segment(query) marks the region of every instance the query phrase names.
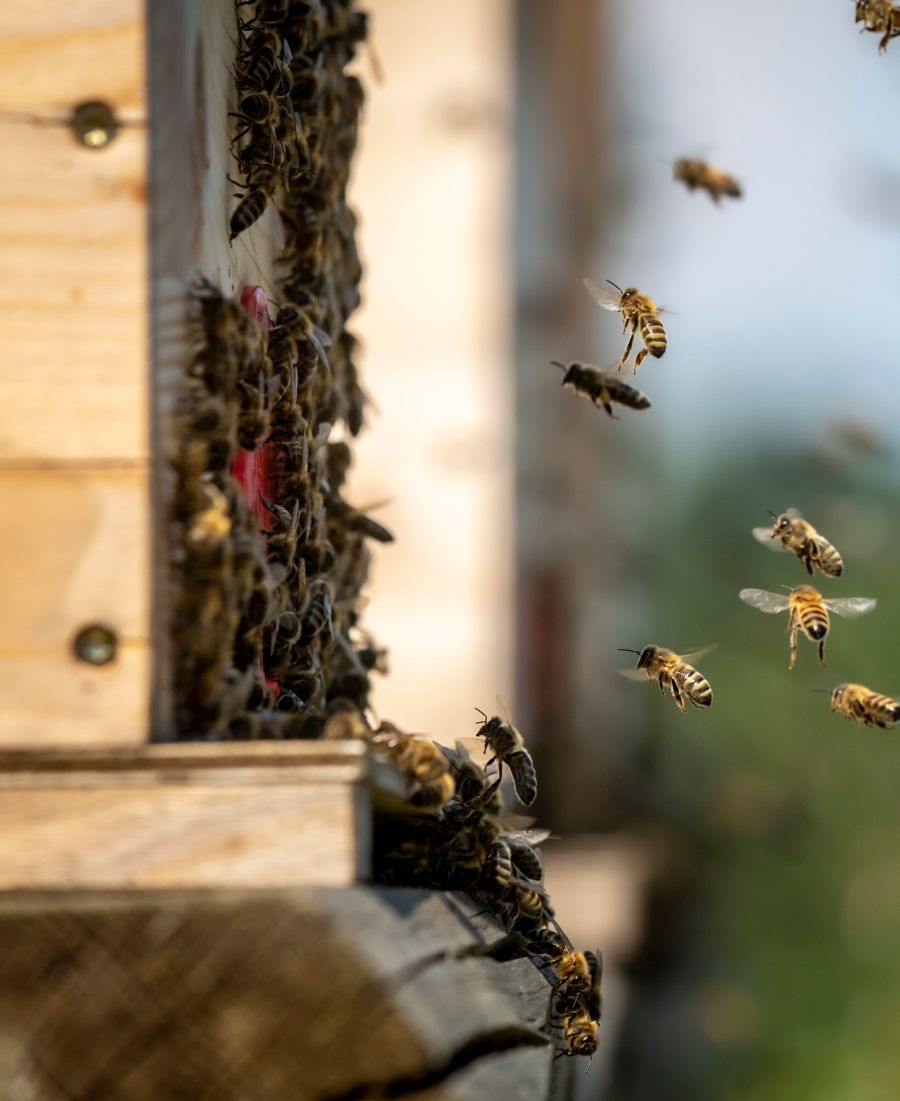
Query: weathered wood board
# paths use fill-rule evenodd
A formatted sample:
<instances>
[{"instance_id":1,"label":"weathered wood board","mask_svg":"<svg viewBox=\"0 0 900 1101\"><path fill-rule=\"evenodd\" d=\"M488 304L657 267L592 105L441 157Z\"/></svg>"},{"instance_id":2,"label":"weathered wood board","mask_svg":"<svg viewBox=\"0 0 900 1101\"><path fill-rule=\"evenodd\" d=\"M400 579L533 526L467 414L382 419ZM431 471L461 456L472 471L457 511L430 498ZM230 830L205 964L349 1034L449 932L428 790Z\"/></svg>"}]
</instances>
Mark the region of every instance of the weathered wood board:
<instances>
[{"instance_id":1,"label":"weathered wood board","mask_svg":"<svg viewBox=\"0 0 900 1101\"><path fill-rule=\"evenodd\" d=\"M0 890L55 889L124 889L232 887L277 888L350 885L368 876L370 860L368 766L364 745L353 742L261 743L197 743L97 751L0 752Z\"/></svg>"},{"instance_id":2,"label":"weathered wood board","mask_svg":"<svg viewBox=\"0 0 900 1101\"><path fill-rule=\"evenodd\" d=\"M6 948L0 960L0 1080L16 1085L16 1095L48 1101L125 1096L131 1101L168 1101L177 1096L199 1101L333 1101L394 1096L440 1099L546 1101L552 1073L566 1075L568 1059L552 1064L553 1044L544 1030L551 987L528 959L506 964L457 956L459 950L499 936L499 929L473 915L474 905L465 898L418 891L357 889L214 894L86 895L16 899L0 896L0 935Z\"/></svg>"}]
</instances>

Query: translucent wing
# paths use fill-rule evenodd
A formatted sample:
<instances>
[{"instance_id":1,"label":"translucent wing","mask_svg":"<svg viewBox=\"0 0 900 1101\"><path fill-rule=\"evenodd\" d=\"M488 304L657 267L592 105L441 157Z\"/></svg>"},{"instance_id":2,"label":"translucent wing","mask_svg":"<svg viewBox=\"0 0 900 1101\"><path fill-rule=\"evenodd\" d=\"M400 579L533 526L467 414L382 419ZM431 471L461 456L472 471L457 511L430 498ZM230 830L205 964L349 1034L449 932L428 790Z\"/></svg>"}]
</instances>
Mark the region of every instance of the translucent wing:
<instances>
[{"instance_id":1,"label":"translucent wing","mask_svg":"<svg viewBox=\"0 0 900 1101\"><path fill-rule=\"evenodd\" d=\"M826 608L838 615L849 618L853 618L864 614L872 610L877 605L877 599L871 598L854 597L856 598L840 598L823 600Z\"/></svg>"},{"instance_id":2,"label":"translucent wing","mask_svg":"<svg viewBox=\"0 0 900 1101\"><path fill-rule=\"evenodd\" d=\"M740 590L739 596L742 601L766 613L779 613L788 609L790 601L790 596L774 593L769 591L751 588Z\"/></svg>"},{"instance_id":3,"label":"translucent wing","mask_svg":"<svg viewBox=\"0 0 900 1101\"><path fill-rule=\"evenodd\" d=\"M773 551L785 551L788 549L781 540L772 538L772 527L753 527L752 532L754 537L760 544Z\"/></svg>"},{"instance_id":4,"label":"translucent wing","mask_svg":"<svg viewBox=\"0 0 900 1101\"><path fill-rule=\"evenodd\" d=\"M612 311L618 311L619 307L620 295L612 288L599 283L588 277L586 277L582 280L586 290L595 301L602 308Z\"/></svg>"},{"instance_id":5,"label":"translucent wing","mask_svg":"<svg viewBox=\"0 0 900 1101\"><path fill-rule=\"evenodd\" d=\"M801 513L797 508L792 506L784 510L784 515L791 519L801 519L802 517Z\"/></svg>"},{"instance_id":6,"label":"translucent wing","mask_svg":"<svg viewBox=\"0 0 900 1101\"><path fill-rule=\"evenodd\" d=\"M527 843L532 846L538 846L552 835L550 829L536 828L528 828L526 829L511 831L504 831L504 836Z\"/></svg>"},{"instance_id":7,"label":"translucent wing","mask_svg":"<svg viewBox=\"0 0 900 1101\"><path fill-rule=\"evenodd\" d=\"M646 669L633 668L621 668L616 670L620 675L628 679L642 682L648 680L648 674Z\"/></svg>"},{"instance_id":8,"label":"translucent wing","mask_svg":"<svg viewBox=\"0 0 900 1101\"><path fill-rule=\"evenodd\" d=\"M698 659L715 649L717 644L712 644L704 647L692 650L679 654L679 656L683 661L687 659Z\"/></svg>"}]
</instances>

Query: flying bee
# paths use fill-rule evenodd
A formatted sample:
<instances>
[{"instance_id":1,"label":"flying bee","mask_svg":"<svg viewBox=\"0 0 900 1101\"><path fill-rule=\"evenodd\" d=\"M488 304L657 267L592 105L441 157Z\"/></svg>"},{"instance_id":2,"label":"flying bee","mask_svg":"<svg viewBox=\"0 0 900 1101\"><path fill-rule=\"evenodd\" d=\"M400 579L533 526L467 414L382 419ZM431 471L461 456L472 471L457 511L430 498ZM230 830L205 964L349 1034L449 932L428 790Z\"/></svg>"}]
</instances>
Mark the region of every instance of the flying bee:
<instances>
[{"instance_id":1,"label":"flying bee","mask_svg":"<svg viewBox=\"0 0 900 1101\"><path fill-rule=\"evenodd\" d=\"M790 508L778 516L770 511L773 521L773 527L755 527L752 534L763 546L776 551L792 551L800 560L811 577L817 568L823 575L836 578L841 576L843 569L842 557L833 545L816 531L814 527L804 520L796 508Z\"/></svg>"},{"instance_id":2,"label":"flying bee","mask_svg":"<svg viewBox=\"0 0 900 1101\"><path fill-rule=\"evenodd\" d=\"M565 372L562 382L563 386L569 385L577 392L589 398L595 406L601 406L612 419L618 419L613 412L612 401L637 410L650 408L650 402L643 392L623 382L616 373L592 365L573 362L567 366L557 360L550 363L560 368Z\"/></svg>"},{"instance_id":3,"label":"flying bee","mask_svg":"<svg viewBox=\"0 0 900 1101\"><path fill-rule=\"evenodd\" d=\"M646 679L657 682L662 693L668 689L681 713L686 713L686 700L698 708L709 707L713 701L713 692L707 679L684 659L698 657L708 652L713 647L707 647L680 655L669 649L654 645L647 645L640 651L620 647L620 652L627 652L639 655L635 669L621 670L622 675L639 680Z\"/></svg>"},{"instance_id":4,"label":"flying bee","mask_svg":"<svg viewBox=\"0 0 900 1101\"><path fill-rule=\"evenodd\" d=\"M664 326L658 315L660 310L652 299L632 287L623 289L611 281L606 282L618 292L613 295L593 279L584 278L583 283L589 294L602 308L621 313L624 319L623 332L631 331L625 350L618 365L618 370L626 363L633 347L635 335L639 332L644 346L634 359L634 373L648 353L656 358L662 357L667 347L667 338Z\"/></svg>"},{"instance_id":5,"label":"flying bee","mask_svg":"<svg viewBox=\"0 0 900 1101\"><path fill-rule=\"evenodd\" d=\"M516 794L522 804L528 806L534 802L537 794L537 779L533 761L518 730L497 716L490 718L481 710L477 709L484 719L475 735L485 739L485 752L490 750L493 755L486 764L486 768L496 760L498 766L499 774L498 778L502 778L502 770L504 763L511 774Z\"/></svg>"},{"instance_id":6,"label":"flying bee","mask_svg":"<svg viewBox=\"0 0 900 1101\"><path fill-rule=\"evenodd\" d=\"M900 721L900 702L886 695L881 694L859 684L845 683L836 686L831 693L831 710L853 721L885 729Z\"/></svg>"},{"instance_id":7,"label":"flying bee","mask_svg":"<svg viewBox=\"0 0 900 1101\"><path fill-rule=\"evenodd\" d=\"M673 173L674 179L685 184L689 191L699 188L706 191L714 202L718 204L723 195L739 199L743 194L740 184L731 176L699 159L680 158L673 164Z\"/></svg>"},{"instance_id":8,"label":"flying bee","mask_svg":"<svg viewBox=\"0 0 900 1101\"><path fill-rule=\"evenodd\" d=\"M811 586L804 585L791 590L788 595L778 594L764 590L750 588L740 590L739 597L746 603L764 612L772 614L789 611L788 629L790 637L789 645L790 651L789 668L793 669L796 661L797 635L800 630L809 640L817 643L819 660L824 666L824 648L829 629L829 611L847 618L853 618L871 611L878 603L875 599L858 597L850 598L824 599L821 594Z\"/></svg>"},{"instance_id":9,"label":"flying bee","mask_svg":"<svg viewBox=\"0 0 900 1101\"><path fill-rule=\"evenodd\" d=\"M856 0L855 13L855 22L863 22L863 30L883 34L879 44L879 52L885 52L890 38L900 36L900 9L890 0Z\"/></svg>"}]
</instances>

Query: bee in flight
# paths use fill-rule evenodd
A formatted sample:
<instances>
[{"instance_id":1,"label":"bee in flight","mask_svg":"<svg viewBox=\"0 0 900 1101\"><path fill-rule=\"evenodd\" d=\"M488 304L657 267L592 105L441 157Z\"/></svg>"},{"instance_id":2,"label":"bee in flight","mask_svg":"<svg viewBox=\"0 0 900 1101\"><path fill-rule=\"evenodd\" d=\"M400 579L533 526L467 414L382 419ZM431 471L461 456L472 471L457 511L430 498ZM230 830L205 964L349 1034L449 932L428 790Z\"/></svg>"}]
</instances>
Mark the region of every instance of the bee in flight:
<instances>
[{"instance_id":1,"label":"bee in flight","mask_svg":"<svg viewBox=\"0 0 900 1101\"><path fill-rule=\"evenodd\" d=\"M843 571L843 559L834 546L816 531L812 525L802 518L797 509L790 508L780 515L769 512L773 519L773 527L755 527L752 534L761 544L774 551L792 551L800 560L811 577L817 568L823 575L836 578L841 576Z\"/></svg>"},{"instance_id":2,"label":"bee in flight","mask_svg":"<svg viewBox=\"0 0 900 1101\"><path fill-rule=\"evenodd\" d=\"M673 173L674 179L685 184L690 192L698 188L706 191L714 202L718 204L723 195L739 199L743 194L740 184L731 176L699 159L681 158L673 164Z\"/></svg>"},{"instance_id":3,"label":"bee in flight","mask_svg":"<svg viewBox=\"0 0 900 1101\"><path fill-rule=\"evenodd\" d=\"M620 652L627 652L639 655L635 669L619 670L623 675L632 679L657 681L661 692L668 690L682 714L686 712L685 699L697 708L709 707L713 700L713 692L707 679L696 669L686 662L685 658L696 658L708 652L713 647L708 647L681 655L669 649L654 645L647 645L640 651L620 647Z\"/></svg>"},{"instance_id":4,"label":"bee in flight","mask_svg":"<svg viewBox=\"0 0 900 1101\"><path fill-rule=\"evenodd\" d=\"M620 312L624 320L623 332L631 331L625 350L618 365L618 370L626 363L633 347L635 335L639 332L644 346L634 359L634 373L648 353L659 359L667 349L667 338L664 326L658 315L660 310L652 299L632 287L624 290L610 280L606 281L617 293L613 294L594 280L586 277L583 281L585 288L598 305L605 309Z\"/></svg>"},{"instance_id":5,"label":"bee in flight","mask_svg":"<svg viewBox=\"0 0 900 1101\"><path fill-rule=\"evenodd\" d=\"M800 630L809 640L818 643L818 659L824 666L824 648L829 629L829 612L851 618L867 613L876 606L877 601L872 598L855 597L824 599L821 594L811 586L804 585L791 590L787 595L754 588L742 589L739 594L741 600L753 607L770 614L789 611L788 623L790 655L789 668L793 669L796 661L797 645L797 635Z\"/></svg>"},{"instance_id":6,"label":"bee in flight","mask_svg":"<svg viewBox=\"0 0 900 1101\"><path fill-rule=\"evenodd\" d=\"M864 23L863 30L883 34L879 44L879 52L885 52L890 38L900 36L900 8L889 0L856 0L855 11L855 21Z\"/></svg>"},{"instance_id":7,"label":"bee in flight","mask_svg":"<svg viewBox=\"0 0 900 1101\"><path fill-rule=\"evenodd\" d=\"M623 382L616 373L591 365L573 361L568 366L558 361L551 361L551 364L560 368L565 372L562 383L563 386L569 385L577 392L589 398L595 406L601 406L612 419L618 419L613 412L612 402L640 410L650 408L650 402L643 392Z\"/></svg>"},{"instance_id":8,"label":"bee in flight","mask_svg":"<svg viewBox=\"0 0 900 1101\"><path fill-rule=\"evenodd\" d=\"M831 693L831 710L853 721L885 729L900 721L900 702L886 695L877 693L862 685L850 683L843 683L836 686Z\"/></svg>"}]
</instances>

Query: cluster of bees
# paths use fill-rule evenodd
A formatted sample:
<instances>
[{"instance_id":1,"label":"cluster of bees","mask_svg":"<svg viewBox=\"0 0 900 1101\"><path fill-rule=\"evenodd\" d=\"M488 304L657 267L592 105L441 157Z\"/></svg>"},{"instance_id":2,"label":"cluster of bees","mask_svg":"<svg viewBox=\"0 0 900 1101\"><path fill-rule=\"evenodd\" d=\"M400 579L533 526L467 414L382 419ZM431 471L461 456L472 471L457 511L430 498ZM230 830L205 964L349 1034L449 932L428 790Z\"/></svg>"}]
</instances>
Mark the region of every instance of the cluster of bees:
<instances>
[{"instance_id":1,"label":"cluster of bees","mask_svg":"<svg viewBox=\"0 0 900 1101\"><path fill-rule=\"evenodd\" d=\"M362 269L355 242L355 217L345 197L363 95L360 80L345 71L367 33L367 17L349 0L264 0L237 5L239 41L234 73L237 100L233 153L244 182L229 224L232 240L251 226L271 203L285 236L276 273L280 302L262 327L208 281L200 279L193 295L192 321L195 347L177 413L172 547L174 688L177 731L182 738L318 737L335 699L367 707L371 672L386 672L386 655L357 624L370 560L369 541L391 542L392 533L341 495L352 457L348 441L364 427L366 400L356 369L357 340L346 324L358 304ZM266 475L257 501L248 499L236 478L236 464L254 452L264 453Z\"/></svg>"},{"instance_id":2,"label":"cluster of bees","mask_svg":"<svg viewBox=\"0 0 900 1101\"><path fill-rule=\"evenodd\" d=\"M880 34L879 52L884 52L890 39L900 35L900 8L890 0L855 0L855 22L864 24L860 30Z\"/></svg>"},{"instance_id":3,"label":"cluster of bees","mask_svg":"<svg viewBox=\"0 0 900 1101\"><path fill-rule=\"evenodd\" d=\"M517 798L523 806L531 806L537 797L537 777L533 761L520 732L502 717L482 715L475 735L484 740L485 752L491 755L484 766L474 760L460 741L451 749L383 722L374 730L360 712L342 711L331 716L325 726L325 737L362 737L369 742L374 757L398 768L407 781L403 808L375 813L374 878L383 884L464 891L474 896L503 926L506 934L491 944L469 948L464 952L506 961L529 956L548 972L553 991L550 1021L560 1031L559 1055L592 1055L597 1048L601 1007L602 960L599 953L577 951L559 926L543 883L543 867L538 846L549 835L547 830L517 828L506 822L499 790L506 769Z\"/></svg>"}]
</instances>

